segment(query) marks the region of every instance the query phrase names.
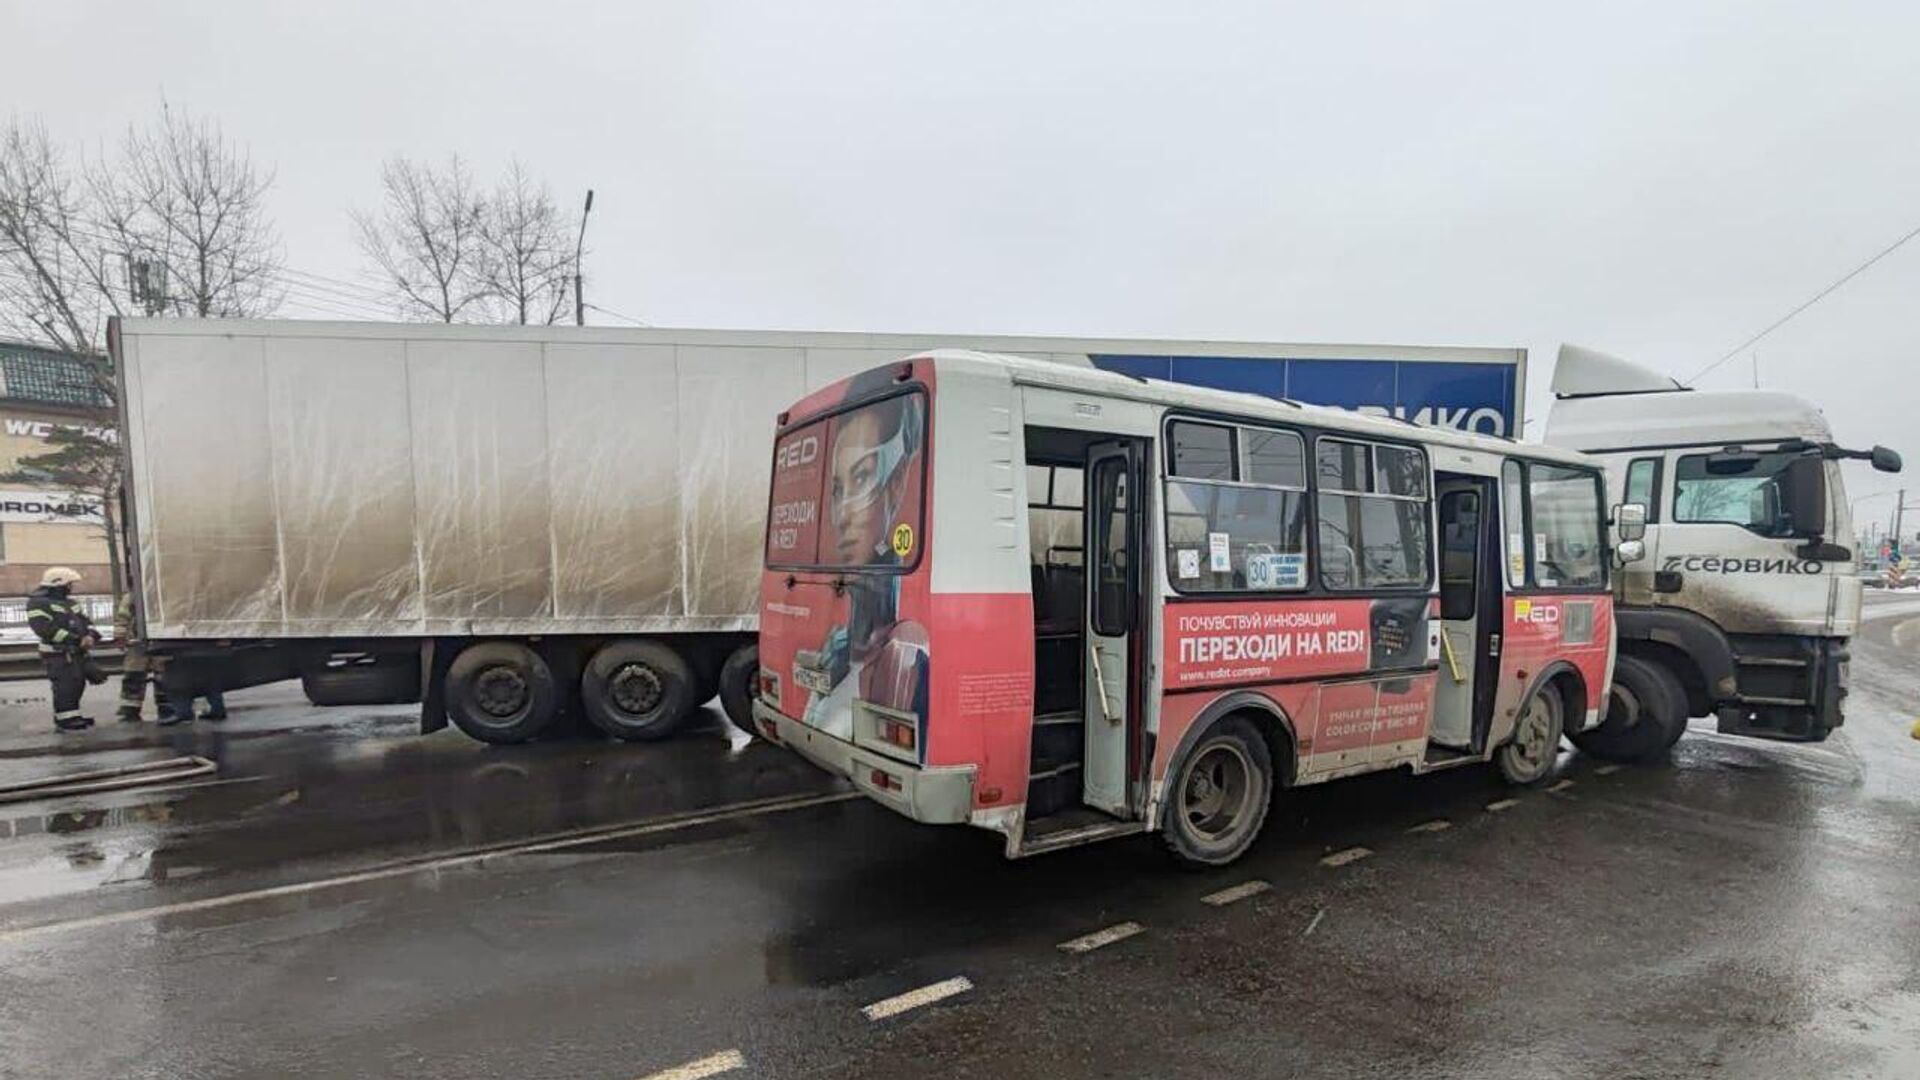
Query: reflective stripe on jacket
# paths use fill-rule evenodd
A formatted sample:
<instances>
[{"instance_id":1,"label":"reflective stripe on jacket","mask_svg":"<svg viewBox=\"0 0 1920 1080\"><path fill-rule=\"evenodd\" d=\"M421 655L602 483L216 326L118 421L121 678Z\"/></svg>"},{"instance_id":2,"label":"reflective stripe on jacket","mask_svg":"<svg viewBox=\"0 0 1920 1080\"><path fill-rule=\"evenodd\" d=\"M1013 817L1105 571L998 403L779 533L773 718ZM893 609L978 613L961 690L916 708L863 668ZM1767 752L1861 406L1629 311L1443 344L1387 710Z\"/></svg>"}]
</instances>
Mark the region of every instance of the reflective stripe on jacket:
<instances>
[{"instance_id":1,"label":"reflective stripe on jacket","mask_svg":"<svg viewBox=\"0 0 1920 1080\"><path fill-rule=\"evenodd\" d=\"M79 647L81 641L92 632L90 621L71 601L65 590L42 586L33 591L28 597L27 614L29 624L40 641L39 649L40 653L57 653L70 651Z\"/></svg>"}]
</instances>

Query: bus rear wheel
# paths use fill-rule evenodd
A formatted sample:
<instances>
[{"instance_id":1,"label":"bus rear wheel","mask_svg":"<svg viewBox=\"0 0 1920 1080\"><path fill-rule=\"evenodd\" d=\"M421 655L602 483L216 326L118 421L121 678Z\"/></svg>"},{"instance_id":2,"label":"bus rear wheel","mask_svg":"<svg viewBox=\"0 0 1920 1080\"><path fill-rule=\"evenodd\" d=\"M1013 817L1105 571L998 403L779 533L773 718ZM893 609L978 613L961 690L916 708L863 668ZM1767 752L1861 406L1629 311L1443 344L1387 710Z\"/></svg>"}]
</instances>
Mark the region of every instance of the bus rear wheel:
<instances>
[{"instance_id":1,"label":"bus rear wheel","mask_svg":"<svg viewBox=\"0 0 1920 1080\"><path fill-rule=\"evenodd\" d=\"M1163 811L1162 840L1179 863L1196 868L1227 865L1241 857L1258 836L1269 812L1273 789L1273 765L1266 741L1249 720L1230 715L1214 723L1185 754L1168 787L1168 801Z\"/></svg>"},{"instance_id":2,"label":"bus rear wheel","mask_svg":"<svg viewBox=\"0 0 1920 1080\"><path fill-rule=\"evenodd\" d=\"M514 744L531 740L552 725L559 712L559 696L553 675L545 660L530 647L517 641L478 642L461 651L451 664L444 679L447 712L452 721L468 736L492 744Z\"/></svg>"}]
</instances>

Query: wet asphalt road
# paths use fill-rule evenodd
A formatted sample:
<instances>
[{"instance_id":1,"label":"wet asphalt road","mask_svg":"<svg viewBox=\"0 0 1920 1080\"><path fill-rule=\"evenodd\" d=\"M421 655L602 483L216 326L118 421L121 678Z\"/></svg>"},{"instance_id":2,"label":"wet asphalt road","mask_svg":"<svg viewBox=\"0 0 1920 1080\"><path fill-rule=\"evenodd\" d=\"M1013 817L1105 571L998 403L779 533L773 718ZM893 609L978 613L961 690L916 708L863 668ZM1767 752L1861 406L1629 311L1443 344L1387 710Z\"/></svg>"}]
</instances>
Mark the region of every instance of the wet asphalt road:
<instances>
[{"instance_id":1,"label":"wet asphalt road","mask_svg":"<svg viewBox=\"0 0 1920 1080\"><path fill-rule=\"evenodd\" d=\"M308 711L286 687L236 693L226 727L97 729L51 758L26 686L0 687L0 779L193 752L221 762L212 784L0 807L0 1076L386 1075L636 1077L737 1051L740 1076L860 1077L943 1076L1920 1076L1920 745L1906 734L1920 708L1920 597L1874 598L1856 654L1849 725L1826 745L1794 746L1725 739L1698 724L1667 764L1611 770L1568 752L1561 789L1512 794L1485 770L1362 778L1286 795L1255 853L1229 872L1172 871L1146 839L1009 864L988 833L914 826L839 790L777 749L732 738L716 714L668 745L624 746L579 739L506 750L410 733L409 709ZM941 1002L873 1022L863 1006L959 976L971 987ZM1058 944L1126 921L1143 931L1078 956ZM1201 897L1252 880L1267 889L1217 907Z\"/></svg>"}]
</instances>

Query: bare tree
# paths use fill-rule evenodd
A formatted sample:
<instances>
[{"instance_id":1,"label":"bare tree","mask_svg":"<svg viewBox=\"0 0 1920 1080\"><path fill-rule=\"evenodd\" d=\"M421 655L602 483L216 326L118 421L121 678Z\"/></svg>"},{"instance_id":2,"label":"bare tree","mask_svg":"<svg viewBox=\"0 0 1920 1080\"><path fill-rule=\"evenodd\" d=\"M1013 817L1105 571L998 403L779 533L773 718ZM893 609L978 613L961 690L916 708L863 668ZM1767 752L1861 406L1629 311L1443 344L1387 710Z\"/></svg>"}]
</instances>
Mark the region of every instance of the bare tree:
<instances>
[{"instance_id":1,"label":"bare tree","mask_svg":"<svg viewBox=\"0 0 1920 1080\"><path fill-rule=\"evenodd\" d=\"M280 244L266 215L265 197L273 178L254 169L245 149L226 140L216 128L163 107L157 126L130 130L116 158L74 165L36 121L11 120L0 132L0 329L25 339L45 342L81 358L96 401L98 427L57 428L45 453L23 456L1 480L50 484L99 500L116 602L124 587L117 523L122 457L112 431L117 386L105 343L108 317L131 313L242 317L270 313L279 303Z\"/></svg>"},{"instance_id":2,"label":"bare tree","mask_svg":"<svg viewBox=\"0 0 1920 1080\"><path fill-rule=\"evenodd\" d=\"M483 249L482 274L492 303L508 321L524 325L532 323L549 324L556 323L567 309L569 252L567 238L572 226L556 207L546 184L535 182L516 159L485 206L481 222Z\"/></svg>"},{"instance_id":3,"label":"bare tree","mask_svg":"<svg viewBox=\"0 0 1920 1080\"><path fill-rule=\"evenodd\" d=\"M450 322L481 313L477 308L491 294L484 271L486 260L483 232L484 201L474 186L470 172L456 155L440 170L396 156L382 167L383 206L378 213L352 212L360 246L392 290L397 307L404 313Z\"/></svg>"},{"instance_id":4,"label":"bare tree","mask_svg":"<svg viewBox=\"0 0 1920 1080\"><path fill-rule=\"evenodd\" d=\"M203 317L253 317L273 312L285 297L278 278L284 262L278 235L266 215L265 198L274 177L255 167L246 149L229 142L217 125L163 105L158 122L149 128L128 128L117 161L102 160L88 170L88 183L107 240L128 253L129 291L138 294L148 312Z\"/></svg>"},{"instance_id":5,"label":"bare tree","mask_svg":"<svg viewBox=\"0 0 1920 1080\"><path fill-rule=\"evenodd\" d=\"M0 324L13 336L29 340L43 340L71 352L95 355L104 339L106 317L122 313L118 253L93 230L89 188L39 122L14 119L0 133ZM102 389L111 392L110 379Z\"/></svg>"}]
</instances>

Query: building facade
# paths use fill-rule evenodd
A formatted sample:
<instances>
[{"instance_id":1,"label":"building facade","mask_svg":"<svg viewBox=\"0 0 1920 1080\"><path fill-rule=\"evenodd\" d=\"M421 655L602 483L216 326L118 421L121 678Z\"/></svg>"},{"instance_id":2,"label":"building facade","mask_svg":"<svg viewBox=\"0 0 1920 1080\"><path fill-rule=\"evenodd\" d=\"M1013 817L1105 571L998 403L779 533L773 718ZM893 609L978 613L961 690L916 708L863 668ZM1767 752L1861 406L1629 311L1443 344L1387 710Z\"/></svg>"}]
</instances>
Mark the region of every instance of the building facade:
<instances>
[{"instance_id":1,"label":"building facade","mask_svg":"<svg viewBox=\"0 0 1920 1080\"><path fill-rule=\"evenodd\" d=\"M96 499L19 474L23 462L56 448L48 440L62 428L77 428L114 440L112 402L95 386L90 362L83 357L28 343L0 341L0 639L31 637L25 621L25 598L49 566L68 565L84 575L75 593L96 620L111 618L111 582L104 518Z\"/></svg>"}]
</instances>

